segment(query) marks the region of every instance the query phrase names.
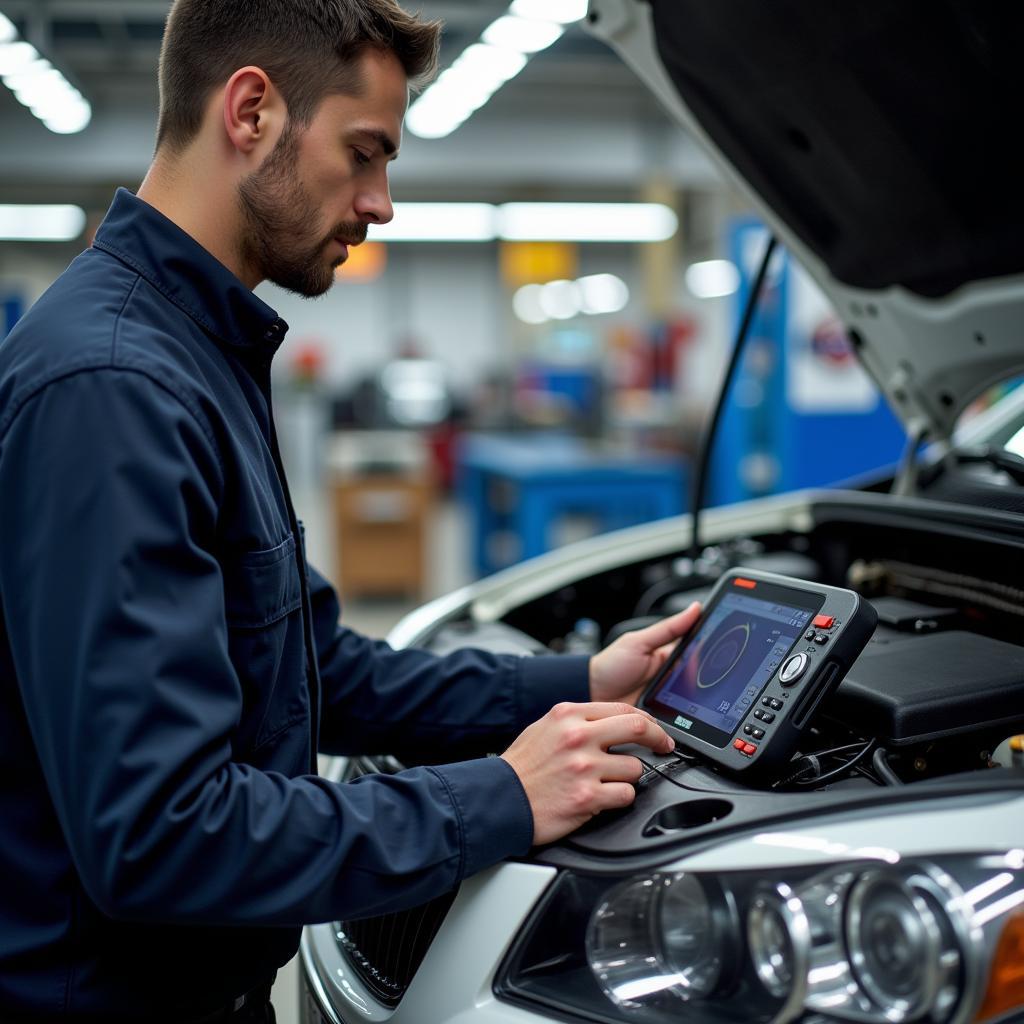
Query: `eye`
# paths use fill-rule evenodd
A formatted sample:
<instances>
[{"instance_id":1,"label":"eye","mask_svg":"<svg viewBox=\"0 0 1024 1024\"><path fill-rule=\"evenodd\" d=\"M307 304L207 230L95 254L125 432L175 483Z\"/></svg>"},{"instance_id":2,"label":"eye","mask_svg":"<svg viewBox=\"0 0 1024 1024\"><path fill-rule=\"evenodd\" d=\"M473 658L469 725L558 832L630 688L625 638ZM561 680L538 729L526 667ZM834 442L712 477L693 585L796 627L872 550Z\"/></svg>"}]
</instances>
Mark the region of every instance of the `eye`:
<instances>
[{"instance_id":1,"label":"eye","mask_svg":"<svg viewBox=\"0 0 1024 1024\"><path fill-rule=\"evenodd\" d=\"M371 158L369 155L358 149L353 150L356 163L361 166L367 165L371 162Z\"/></svg>"}]
</instances>

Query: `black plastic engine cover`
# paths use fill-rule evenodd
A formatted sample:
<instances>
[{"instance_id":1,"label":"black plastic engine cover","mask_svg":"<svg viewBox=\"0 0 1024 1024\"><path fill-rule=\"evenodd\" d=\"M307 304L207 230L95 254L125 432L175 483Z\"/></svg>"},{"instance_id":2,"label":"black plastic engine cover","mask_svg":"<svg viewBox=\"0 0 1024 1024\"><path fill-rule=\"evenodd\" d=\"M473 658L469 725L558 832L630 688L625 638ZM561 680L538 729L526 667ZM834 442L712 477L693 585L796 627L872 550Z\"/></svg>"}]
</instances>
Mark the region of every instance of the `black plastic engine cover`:
<instances>
[{"instance_id":1,"label":"black plastic engine cover","mask_svg":"<svg viewBox=\"0 0 1024 1024\"><path fill-rule=\"evenodd\" d=\"M897 747L994 728L1024 726L1024 648L968 632L952 630L918 637L880 629L854 664L825 709L823 714L868 737L874 737L887 746Z\"/></svg>"}]
</instances>

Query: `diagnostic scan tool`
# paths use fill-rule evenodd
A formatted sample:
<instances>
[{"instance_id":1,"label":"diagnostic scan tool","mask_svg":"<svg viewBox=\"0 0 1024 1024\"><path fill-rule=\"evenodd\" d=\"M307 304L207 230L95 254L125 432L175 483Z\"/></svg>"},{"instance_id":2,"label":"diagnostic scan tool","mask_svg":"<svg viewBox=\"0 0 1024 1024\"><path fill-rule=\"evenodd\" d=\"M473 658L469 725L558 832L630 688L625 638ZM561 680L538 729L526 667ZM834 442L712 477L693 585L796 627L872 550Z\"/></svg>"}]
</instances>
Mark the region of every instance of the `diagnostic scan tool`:
<instances>
[{"instance_id":1,"label":"diagnostic scan tool","mask_svg":"<svg viewBox=\"0 0 1024 1024\"><path fill-rule=\"evenodd\" d=\"M657 718L678 744L735 773L769 769L788 760L798 747L800 738L822 699L838 685L872 635L878 618L872 605L851 591L758 571L738 569L725 574L717 583L691 633L680 642L639 701L639 706Z\"/></svg>"}]
</instances>

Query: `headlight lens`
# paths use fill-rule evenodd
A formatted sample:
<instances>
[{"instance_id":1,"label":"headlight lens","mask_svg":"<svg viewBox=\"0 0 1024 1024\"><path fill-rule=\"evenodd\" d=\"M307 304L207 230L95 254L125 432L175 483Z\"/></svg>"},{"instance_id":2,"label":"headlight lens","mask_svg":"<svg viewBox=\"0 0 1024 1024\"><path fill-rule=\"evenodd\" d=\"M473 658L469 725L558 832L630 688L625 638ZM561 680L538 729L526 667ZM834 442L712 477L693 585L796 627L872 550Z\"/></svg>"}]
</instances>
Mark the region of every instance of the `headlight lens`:
<instances>
[{"instance_id":1,"label":"headlight lens","mask_svg":"<svg viewBox=\"0 0 1024 1024\"><path fill-rule=\"evenodd\" d=\"M802 980L806 972L810 945L810 927L801 901L786 884L781 884L766 892L759 892L753 897L747 917L747 931L751 962L758 978L769 994L779 999L785 999L803 986Z\"/></svg>"},{"instance_id":2,"label":"headlight lens","mask_svg":"<svg viewBox=\"0 0 1024 1024\"><path fill-rule=\"evenodd\" d=\"M855 862L763 873L659 871L616 880L563 873L507 961L497 992L506 998L593 1020L664 1024L685 1020L694 1024L785 1024L792 1021L855 1021L864 1024L896 1024L983 1021L989 972L1002 929L1024 900L1024 870L1006 854L996 854L903 863Z\"/></svg>"},{"instance_id":3,"label":"headlight lens","mask_svg":"<svg viewBox=\"0 0 1024 1024\"><path fill-rule=\"evenodd\" d=\"M695 875L658 875L632 880L614 888L590 918L586 940L588 960L603 991L614 1004L632 1010L648 1007L670 1007L680 1000L705 997L714 992L721 979L730 926L728 907L721 899L709 900L704 882Z\"/></svg>"},{"instance_id":4,"label":"headlight lens","mask_svg":"<svg viewBox=\"0 0 1024 1024\"><path fill-rule=\"evenodd\" d=\"M846 910L845 939L854 974L862 990L877 1007L887 1010L889 1020L913 1020L933 1010L941 1014L948 1010L956 994L956 983L961 957L952 921L935 898L932 879L915 871L905 878L893 871L866 871L851 887Z\"/></svg>"}]
</instances>

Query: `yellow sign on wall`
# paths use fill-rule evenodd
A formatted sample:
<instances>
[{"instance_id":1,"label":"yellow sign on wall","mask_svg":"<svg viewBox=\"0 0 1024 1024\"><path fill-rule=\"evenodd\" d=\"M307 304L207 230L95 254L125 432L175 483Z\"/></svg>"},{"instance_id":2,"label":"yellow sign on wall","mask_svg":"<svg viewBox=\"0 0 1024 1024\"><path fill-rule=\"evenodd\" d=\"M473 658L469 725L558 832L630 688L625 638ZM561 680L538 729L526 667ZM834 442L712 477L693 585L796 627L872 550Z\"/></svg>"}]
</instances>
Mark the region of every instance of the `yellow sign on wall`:
<instances>
[{"instance_id":1,"label":"yellow sign on wall","mask_svg":"<svg viewBox=\"0 0 1024 1024\"><path fill-rule=\"evenodd\" d=\"M517 288L525 284L544 283L555 280L577 278L578 253L577 246L568 242L536 242L503 242L500 247L500 263L502 279L509 288Z\"/></svg>"}]
</instances>

